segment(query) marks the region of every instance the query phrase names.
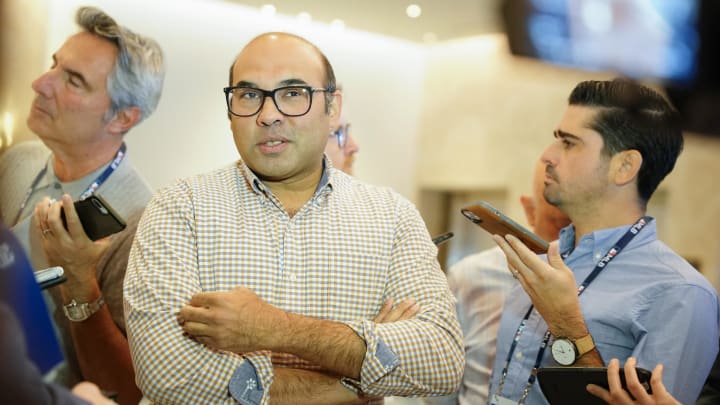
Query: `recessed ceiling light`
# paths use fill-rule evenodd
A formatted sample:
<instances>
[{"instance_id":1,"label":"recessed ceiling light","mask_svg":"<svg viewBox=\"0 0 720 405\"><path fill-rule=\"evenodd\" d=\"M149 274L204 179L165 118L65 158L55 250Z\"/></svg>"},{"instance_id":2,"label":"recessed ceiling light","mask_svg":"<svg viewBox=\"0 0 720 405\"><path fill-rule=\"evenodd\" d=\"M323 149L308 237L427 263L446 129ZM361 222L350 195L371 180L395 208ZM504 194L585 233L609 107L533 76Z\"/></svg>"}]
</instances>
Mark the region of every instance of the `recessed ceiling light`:
<instances>
[{"instance_id":1,"label":"recessed ceiling light","mask_svg":"<svg viewBox=\"0 0 720 405\"><path fill-rule=\"evenodd\" d=\"M416 4L412 4L408 6L407 5L406 12L407 16L411 18L417 18L422 14L422 10L420 6Z\"/></svg>"},{"instance_id":2,"label":"recessed ceiling light","mask_svg":"<svg viewBox=\"0 0 720 405\"><path fill-rule=\"evenodd\" d=\"M267 5L263 5L260 9L262 15L267 16L273 16L275 15L277 10L275 6L271 4L265 4Z\"/></svg>"}]
</instances>

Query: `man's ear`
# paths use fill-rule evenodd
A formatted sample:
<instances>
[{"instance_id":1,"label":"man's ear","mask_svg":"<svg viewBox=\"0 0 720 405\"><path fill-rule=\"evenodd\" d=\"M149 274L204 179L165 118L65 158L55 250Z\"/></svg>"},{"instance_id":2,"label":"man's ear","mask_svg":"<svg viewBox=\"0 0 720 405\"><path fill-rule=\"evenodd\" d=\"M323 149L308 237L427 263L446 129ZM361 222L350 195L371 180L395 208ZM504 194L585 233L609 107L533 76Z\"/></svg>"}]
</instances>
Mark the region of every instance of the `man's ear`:
<instances>
[{"instance_id":1,"label":"man's ear","mask_svg":"<svg viewBox=\"0 0 720 405\"><path fill-rule=\"evenodd\" d=\"M617 153L613 158L614 170L614 180L616 185L621 186L628 184L636 180L637 176L642 165L643 158L639 151L632 149Z\"/></svg>"},{"instance_id":2,"label":"man's ear","mask_svg":"<svg viewBox=\"0 0 720 405\"><path fill-rule=\"evenodd\" d=\"M536 211L536 207L534 199L532 197L525 195L520 195L520 201L524 209L527 220L530 227L535 227Z\"/></svg>"},{"instance_id":3,"label":"man's ear","mask_svg":"<svg viewBox=\"0 0 720 405\"><path fill-rule=\"evenodd\" d=\"M129 131L134 126L142 119L142 113L139 107L133 106L134 107L129 107L119 111L115 114L108 123L108 129L110 133L122 135Z\"/></svg>"},{"instance_id":4,"label":"man's ear","mask_svg":"<svg viewBox=\"0 0 720 405\"><path fill-rule=\"evenodd\" d=\"M332 93L332 97L327 109L327 113L330 119L330 131L338 127L340 123L342 108L342 93L340 90L336 90L336 91Z\"/></svg>"}]
</instances>

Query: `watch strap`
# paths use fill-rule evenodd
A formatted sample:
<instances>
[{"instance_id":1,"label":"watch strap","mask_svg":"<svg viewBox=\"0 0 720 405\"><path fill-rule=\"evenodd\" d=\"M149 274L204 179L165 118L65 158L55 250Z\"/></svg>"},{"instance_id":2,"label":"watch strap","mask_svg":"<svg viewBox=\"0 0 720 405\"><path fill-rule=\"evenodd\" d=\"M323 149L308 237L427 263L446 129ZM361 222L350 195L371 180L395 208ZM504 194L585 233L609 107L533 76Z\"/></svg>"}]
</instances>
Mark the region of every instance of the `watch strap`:
<instances>
[{"instance_id":1,"label":"watch strap","mask_svg":"<svg viewBox=\"0 0 720 405\"><path fill-rule=\"evenodd\" d=\"M577 350L577 358L581 357L595 348L595 345L591 335L592 334L588 334L578 339L572 340Z\"/></svg>"},{"instance_id":2,"label":"watch strap","mask_svg":"<svg viewBox=\"0 0 720 405\"><path fill-rule=\"evenodd\" d=\"M105 303L103 296L101 294L96 300L88 303L79 303L74 299L68 304L63 306L64 313L69 320L75 322L80 322L86 320L100 309Z\"/></svg>"}]
</instances>

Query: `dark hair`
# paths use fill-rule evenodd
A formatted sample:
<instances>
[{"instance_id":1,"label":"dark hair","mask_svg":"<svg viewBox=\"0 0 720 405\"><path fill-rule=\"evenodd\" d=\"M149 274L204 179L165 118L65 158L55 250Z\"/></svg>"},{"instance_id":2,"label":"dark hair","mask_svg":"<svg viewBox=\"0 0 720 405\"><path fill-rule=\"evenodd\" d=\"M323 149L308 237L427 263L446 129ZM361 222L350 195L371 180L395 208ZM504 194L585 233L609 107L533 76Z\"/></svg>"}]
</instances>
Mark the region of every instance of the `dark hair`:
<instances>
[{"instance_id":1,"label":"dark hair","mask_svg":"<svg viewBox=\"0 0 720 405\"><path fill-rule=\"evenodd\" d=\"M673 170L675 163L683 147L683 137L678 114L660 94L629 79L616 79L611 81L585 81L578 84L571 93L568 101L570 105L575 105L601 108L588 127L601 134L604 142L603 151L608 157L625 150L636 150L642 155L642 164L638 174L637 189L643 204L647 202L663 179Z\"/></svg>"},{"instance_id":2,"label":"dark hair","mask_svg":"<svg viewBox=\"0 0 720 405\"><path fill-rule=\"evenodd\" d=\"M333 68L325 54L314 44L302 37L290 33L274 32L268 32L260 35L251 40L248 44L264 36L271 35L281 35L295 38L311 46L317 53L321 59L325 72L325 76L323 86L327 91L324 92L325 98L325 107L326 113L328 113L333 97L332 93L334 93L337 88L336 79ZM234 86L233 70L235 62L234 59L229 68L229 75L228 86Z\"/></svg>"}]
</instances>

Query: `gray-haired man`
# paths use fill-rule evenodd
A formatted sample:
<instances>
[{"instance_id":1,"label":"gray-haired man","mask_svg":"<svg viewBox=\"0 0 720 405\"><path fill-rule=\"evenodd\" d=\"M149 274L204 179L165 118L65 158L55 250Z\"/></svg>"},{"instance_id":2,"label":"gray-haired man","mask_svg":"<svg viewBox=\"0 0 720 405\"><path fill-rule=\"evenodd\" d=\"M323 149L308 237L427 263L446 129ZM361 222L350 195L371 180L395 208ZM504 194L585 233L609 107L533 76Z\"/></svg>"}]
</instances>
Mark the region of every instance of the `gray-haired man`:
<instances>
[{"instance_id":1,"label":"gray-haired man","mask_svg":"<svg viewBox=\"0 0 720 405\"><path fill-rule=\"evenodd\" d=\"M110 16L95 8L83 7L78 10L76 20L82 30L69 38L53 55L51 68L31 83L36 95L27 120L28 126L43 141L22 143L10 149L0 160L0 219L13 229L31 258L35 270L50 266L63 266L68 282L52 290L56 323L62 335L67 363L55 378L68 386L85 379L95 382L104 390L117 392L120 403L137 403L141 394L136 387L124 326L122 306L122 282L134 225L111 238L95 242L90 241L80 224L72 202L92 194L99 195L132 224L135 213L143 209L152 194L150 187L128 160L124 139L125 134L154 111L160 97L164 75L163 54L156 42L118 25ZM60 220L63 208L67 217L67 231Z\"/></svg>"}]
</instances>

